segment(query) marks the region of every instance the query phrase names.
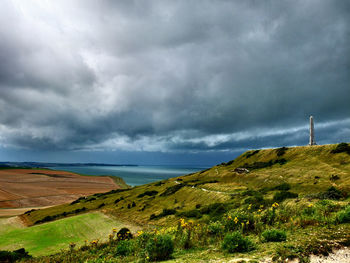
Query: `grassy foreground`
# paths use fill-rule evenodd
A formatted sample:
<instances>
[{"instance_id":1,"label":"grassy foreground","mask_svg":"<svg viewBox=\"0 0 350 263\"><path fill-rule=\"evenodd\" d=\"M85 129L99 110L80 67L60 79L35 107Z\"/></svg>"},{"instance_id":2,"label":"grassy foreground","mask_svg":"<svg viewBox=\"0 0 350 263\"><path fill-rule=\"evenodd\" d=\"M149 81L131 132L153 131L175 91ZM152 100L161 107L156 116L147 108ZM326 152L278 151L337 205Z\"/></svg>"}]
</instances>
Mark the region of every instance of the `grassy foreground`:
<instances>
[{"instance_id":1,"label":"grassy foreground","mask_svg":"<svg viewBox=\"0 0 350 263\"><path fill-rule=\"evenodd\" d=\"M67 249L69 243L73 242L79 245L84 244L84 240L99 239L106 241L108 238L108 233L115 227L119 228L122 224L111 218L99 212L93 212L63 219L35 226L28 228L22 227L15 222L12 222L7 219L1 219L0 224L0 245L1 249L14 250L24 247L32 256L46 255L59 252L62 249Z\"/></svg>"}]
</instances>

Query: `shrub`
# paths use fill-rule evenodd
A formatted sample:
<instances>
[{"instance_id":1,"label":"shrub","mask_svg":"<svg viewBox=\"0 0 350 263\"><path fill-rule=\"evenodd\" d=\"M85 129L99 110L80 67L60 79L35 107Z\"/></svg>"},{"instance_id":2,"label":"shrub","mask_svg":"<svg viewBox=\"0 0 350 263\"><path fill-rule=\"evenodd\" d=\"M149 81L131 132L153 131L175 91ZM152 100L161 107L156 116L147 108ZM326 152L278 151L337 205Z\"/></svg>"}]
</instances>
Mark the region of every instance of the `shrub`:
<instances>
[{"instance_id":1,"label":"shrub","mask_svg":"<svg viewBox=\"0 0 350 263\"><path fill-rule=\"evenodd\" d=\"M145 192L138 195L138 196L136 197L141 198L145 196L154 196L158 194L158 191L153 190L151 191L145 191Z\"/></svg>"},{"instance_id":2,"label":"shrub","mask_svg":"<svg viewBox=\"0 0 350 263\"><path fill-rule=\"evenodd\" d=\"M350 155L350 146L346 143L343 142L343 143L338 144L335 149L334 149L330 152L333 153L333 154L345 152Z\"/></svg>"},{"instance_id":3,"label":"shrub","mask_svg":"<svg viewBox=\"0 0 350 263\"><path fill-rule=\"evenodd\" d=\"M273 160L271 160L267 162L255 162L250 164L246 163L243 166L243 168L246 168L251 170L256 169L260 169L272 166L275 164L279 164L282 165L286 163L287 161L286 159L282 158L281 159Z\"/></svg>"},{"instance_id":4,"label":"shrub","mask_svg":"<svg viewBox=\"0 0 350 263\"><path fill-rule=\"evenodd\" d=\"M155 182L154 186L160 186L165 183L162 181L160 181L156 183Z\"/></svg>"},{"instance_id":5,"label":"shrub","mask_svg":"<svg viewBox=\"0 0 350 263\"><path fill-rule=\"evenodd\" d=\"M170 209L164 208L162 212L158 215L152 214L150 216L150 220L157 219L170 215L176 214L176 209Z\"/></svg>"},{"instance_id":6,"label":"shrub","mask_svg":"<svg viewBox=\"0 0 350 263\"><path fill-rule=\"evenodd\" d=\"M255 150L250 152L249 151L246 155L246 158L248 158L258 153L260 150Z\"/></svg>"},{"instance_id":7,"label":"shrub","mask_svg":"<svg viewBox=\"0 0 350 263\"><path fill-rule=\"evenodd\" d=\"M331 214L332 213L338 211L340 207L340 205L336 204L333 202L329 200L321 200L316 203L317 213L325 219L327 219Z\"/></svg>"},{"instance_id":8,"label":"shrub","mask_svg":"<svg viewBox=\"0 0 350 263\"><path fill-rule=\"evenodd\" d=\"M152 214L151 214L149 219L151 220L156 219L157 219L157 217L154 213Z\"/></svg>"},{"instance_id":9,"label":"shrub","mask_svg":"<svg viewBox=\"0 0 350 263\"><path fill-rule=\"evenodd\" d=\"M347 206L345 209L337 213L337 219L339 223L350 223L350 206Z\"/></svg>"},{"instance_id":10,"label":"shrub","mask_svg":"<svg viewBox=\"0 0 350 263\"><path fill-rule=\"evenodd\" d=\"M216 221L214 222L210 222L207 229L209 235L213 236L217 236L217 237L222 235L224 232L224 227L220 221Z\"/></svg>"},{"instance_id":11,"label":"shrub","mask_svg":"<svg viewBox=\"0 0 350 263\"><path fill-rule=\"evenodd\" d=\"M117 234L117 240L127 240L133 238L133 237L129 229L124 227L125 228L120 229Z\"/></svg>"},{"instance_id":12,"label":"shrub","mask_svg":"<svg viewBox=\"0 0 350 263\"><path fill-rule=\"evenodd\" d=\"M161 196L167 196L171 195L175 193L187 184L181 183L179 184L177 184L173 186L168 187L162 194L159 195Z\"/></svg>"},{"instance_id":13,"label":"shrub","mask_svg":"<svg viewBox=\"0 0 350 263\"><path fill-rule=\"evenodd\" d=\"M338 189L333 186L331 186L324 192L319 194L319 198L321 199L325 199L338 200L342 198L343 196L342 192Z\"/></svg>"},{"instance_id":14,"label":"shrub","mask_svg":"<svg viewBox=\"0 0 350 263\"><path fill-rule=\"evenodd\" d=\"M148 254L150 262L151 261L165 260L171 258L172 254L174 250L174 244L170 236L168 235L157 235L149 239L146 245L146 250Z\"/></svg>"},{"instance_id":15,"label":"shrub","mask_svg":"<svg viewBox=\"0 0 350 263\"><path fill-rule=\"evenodd\" d=\"M333 173L330 177L330 180L333 181L339 180L341 178L339 176L335 174L335 176Z\"/></svg>"},{"instance_id":16,"label":"shrub","mask_svg":"<svg viewBox=\"0 0 350 263\"><path fill-rule=\"evenodd\" d=\"M192 210L186 211L185 211L181 213L180 212L180 216L182 216L188 218L198 218L198 219L202 217L202 215L199 210L195 209Z\"/></svg>"},{"instance_id":17,"label":"shrub","mask_svg":"<svg viewBox=\"0 0 350 263\"><path fill-rule=\"evenodd\" d=\"M31 258L31 257L28 253L24 248L19 249L14 251L0 251L0 262L14 262L23 258Z\"/></svg>"},{"instance_id":18,"label":"shrub","mask_svg":"<svg viewBox=\"0 0 350 263\"><path fill-rule=\"evenodd\" d=\"M263 237L265 242L279 242L286 241L286 232L282 230L274 229L270 229L272 230L266 230L262 233L262 237Z\"/></svg>"},{"instance_id":19,"label":"shrub","mask_svg":"<svg viewBox=\"0 0 350 263\"><path fill-rule=\"evenodd\" d=\"M147 244L150 239L154 237L154 234L152 233L146 232L142 232L137 238L136 240L137 244L138 247L142 249L145 249Z\"/></svg>"},{"instance_id":20,"label":"shrub","mask_svg":"<svg viewBox=\"0 0 350 263\"><path fill-rule=\"evenodd\" d=\"M254 219L254 215L250 213L246 213L239 211L236 212L231 214L226 217L224 221L224 226L226 231L230 231L243 230L253 230L255 221Z\"/></svg>"},{"instance_id":21,"label":"shrub","mask_svg":"<svg viewBox=\"0 0 350 263\"><path fill-rule=\"evenodd\" d=\"M118 243L115 250L115 254L119 256L127 256L131 254L132 254L134 248L133 243L131 240L123 240L119 242Z\"/></svg>"},{"instance_id":22,"label":"shrub","mask_svg":"<svg viewBox=\"0 0 350 263\"><path fill-rule=\"evenodd\" d=\"M298 194L296 193L291 192L287 191L281 191L279 193L278 191L275 195L274 194L273 201L277 202L281 202L285 200L285 199L296 198L298 197Z\"/></svg>"},{"instance_id":23,"label":"shrub","mask_svg":"<svg viewBox=\"0 0 350 263\"><path fill-rule=\"evenodd\" d=\"M227 209L224 203L214 203L209 205L208 205L201 208L200 211L201 214L208 214L213 218L219 217L227 211Z\"/></svg>"},{"instance_id":24,"label":"shrub","mask_svg":"<svg viewBox=\"0 0 350 263\"><path fill-rule=\"evenodd\" d=\"M230 253L239 252L247 252L252 250L256 248L253 242L248 238L243 236L240 232L236 231L225 236L222 245L222 249Z\"/></svg>"},{"instance_id":25,"label":"shrub","mask_svg":"<svg viewBox=\"0 0 350 263\"><path fill-rule=\"evenodd\" d=\"M250 204L253 209L257 209L262 206L265 206L268 202L268 201L264 199L262 194L260 192L256 192L251 196L245 199L243 203Z\"/></svg>"},{"instance_id":26,"label":"shrub","mask_svg":"<svg viewBox=\"0 0 350 263\"><path fill-rule=\"evenodd\" d=\"M276 153L278 157L283 156L288 149L287 147L282 147L277 149L276 148Z\"/></svg>"},{"instance_id":27,"label":"shrub","mask_svg":"<svg viewBox=\"0 0 350 263\"><path fill-rule=\"evenodd\" d=\"M309 206L307 207L302 210L302 214L307 216L311 216L315 214L316 210L315 207L311 206Z\"/></svg>"},{"instance_id":28,"label":"shrub","mask_svg":"<svg viewBox=\"0 0 350 263\"><path fill-rule=\"evenodd\" d=\"M272 190L274 190L287 191L291 189L291 188L290 184L289 184L285 182L272 188Z\"/></svg>"},{"instance_id":29,"label":"shrub","mask_svg":"<svg viewBox=\"0 0 350 263\"><path fill-rule=\"evenodd\" d=\"M116 199L114 202L114 204L118 204L117 203L123 200L122 196L121 198Z\"/></svg>"}]
</instances>

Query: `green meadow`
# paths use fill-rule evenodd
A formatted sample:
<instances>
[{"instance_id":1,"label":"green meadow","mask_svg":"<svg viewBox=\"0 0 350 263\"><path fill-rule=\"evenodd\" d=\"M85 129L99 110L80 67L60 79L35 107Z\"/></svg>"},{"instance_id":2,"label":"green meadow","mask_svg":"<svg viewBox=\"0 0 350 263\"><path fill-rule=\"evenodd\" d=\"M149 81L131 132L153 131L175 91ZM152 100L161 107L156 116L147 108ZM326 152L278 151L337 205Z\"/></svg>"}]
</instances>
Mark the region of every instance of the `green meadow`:
<instances>
[{"instance_id":1,"label":"green meadow","mask_svg":"<svg viewBox=\"0 0 350 263\"><path fill-rule=\"evenodd\" d=\"M46 255L58 252L62 249L67 249L70 242L74 242L78 245L83 245L85 240L99 239L102 241L108 239L108 233L110 233L112 229L121 227L121 223L99 212L91 212L93 213L83 214L27 228L20 225L15 220L15 222L8 219L0 219L0 245L1 249L12 250L18 249L24 247L32 256Z\"/></svg>"}]
</instances>

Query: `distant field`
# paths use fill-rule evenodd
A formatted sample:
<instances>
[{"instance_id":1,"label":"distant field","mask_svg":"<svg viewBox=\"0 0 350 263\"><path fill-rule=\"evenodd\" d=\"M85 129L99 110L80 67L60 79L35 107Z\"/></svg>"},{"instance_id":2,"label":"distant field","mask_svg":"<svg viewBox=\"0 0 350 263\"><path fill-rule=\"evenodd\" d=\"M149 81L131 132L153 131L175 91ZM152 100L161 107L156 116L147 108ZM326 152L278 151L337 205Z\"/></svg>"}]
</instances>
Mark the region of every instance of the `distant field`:
<instances>
[{"instance_id":1,"label":"distant field","mask_svg":"<svg viewBox=\"0 0 350 263\"><path fill-rule=\"evenodd\" d=\"M52 222L31 227L23 227L15 218L5 219L0 219L0 250L12 250L24 247L34 256L42 255L46 255L58 252L62 249L67 249L70 242L74 242L80 245L84 244L84 240L100 239L106 241L113 228L121 228L125 225L99 212L92 212L94 213L84 214L59 220ZM133 226L127 226L131 229L136 230Z\"/></svg>"},{"instance_id":2,"label":"distant field","mask_svg":"<svg viewBox=\"0 0 350 263\"><path fill-rule=\"evenodd\" d=\"M57 205L73 201L81 196L104 192L120 188L116 181L109 177L105 176L84 176L69 172L62 171L35 169L0 169L0 208L24 208L39 207ZM14 211L14 215L18 212L15 210L0 209L0 216L10 216L9 211Z\"/></svg>"}]
</instances>

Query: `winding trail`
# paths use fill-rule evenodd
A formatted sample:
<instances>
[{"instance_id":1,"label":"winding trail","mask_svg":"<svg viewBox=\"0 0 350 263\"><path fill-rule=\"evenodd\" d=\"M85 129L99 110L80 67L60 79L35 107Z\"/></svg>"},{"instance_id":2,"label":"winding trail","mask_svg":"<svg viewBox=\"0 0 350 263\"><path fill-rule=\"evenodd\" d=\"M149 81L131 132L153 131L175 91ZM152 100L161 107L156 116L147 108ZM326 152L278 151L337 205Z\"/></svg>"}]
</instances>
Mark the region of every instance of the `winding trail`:
<instances>
[{"instance_id":1,"label":"winding trail","mask_svg":"<svg viewBox=\"0 0 350 263\"><path fill-rule=\"evenodd\" d=\"M228 195L232 193L222 192L223 191L210 190L203 188L201 188L193 186L187 186L193 188L193 189L197 189L201 190L205 192L210 192L215 193L224 194ZM177 184L181 184L181 183L175 180L174 182Z\"/></svg>"}]
</instances>

